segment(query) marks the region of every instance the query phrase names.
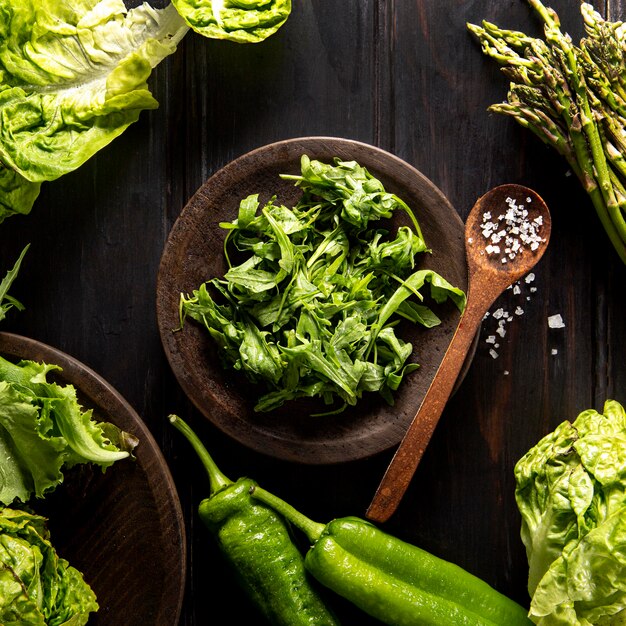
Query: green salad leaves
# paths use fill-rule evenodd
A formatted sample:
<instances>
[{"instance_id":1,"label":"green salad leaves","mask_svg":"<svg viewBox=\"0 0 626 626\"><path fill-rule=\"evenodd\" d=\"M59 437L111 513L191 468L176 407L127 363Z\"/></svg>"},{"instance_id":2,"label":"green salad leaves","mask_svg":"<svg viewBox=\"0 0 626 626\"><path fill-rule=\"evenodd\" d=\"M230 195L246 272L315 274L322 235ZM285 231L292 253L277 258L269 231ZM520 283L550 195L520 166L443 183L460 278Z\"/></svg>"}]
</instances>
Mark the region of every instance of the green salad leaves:
<instances>
[{"instance_id":1,"label":"green salad leaves","mask_svg":"<svg viewBox=\"0 0 626 626\"><path fill-rule=\"evenodd\" d=\"M208 38L224 39L240 43L256 43L262 41L274 33L285 23L291 12L291 0L172 0L174 5L187 24L196 32Z\"/></svg>"},{"instance_id":2,"label":"green salad leaves","mask_svg":"<svg viewBox=\"0 0 626 626\"><path fill-rule=\"evenodd\" d=\"M591 409L581 413L573 423L563 422L519 460L515 468L516 498L522 517L522 535L529 561L529 591L532 598L530 616L534 623L544 626L589 626L598 624L615 626L626 623L626 412L618 402L610 400L604 404L603 414Z\"/></svg>"},{"instance_id":3,"label":"green salad leaves","mask_svg":"<svg viewBox=\"0 0 626 626\"><path fill-rule=\"evenodd\" d=\"M153 67L174 50L188 28L172 5L159 11L146 3L129 11L121 0L0 0L0 164L0 221L11 214L29 212L43 182L53 180L77 168L136 121L141 111L158 107L146 84Z\"/></svg>"},{"instance_id":4,"label":"green salad leaves","mask_svg":"<svg viewBox=\"0 0 626 626\"><path fill-rule=\"evenodd\" d=\"M91 410L84 411L78 401L74 386L48 382L48 376L59 370L58 366L48 365L27 361L14 364L0 357L0 473L0 502L8 506L15 501L27 502L31 496L41 497L63 481L62 469L81 463L93 463L105 468L114 462L129 457L137 442L135 438L109 423L99 423L95 421Z\"/></svg>"},{"instance_id":5,"label":"green salad leaves","mask_svg":"<svg viewBox=\"0 0 626 626\"><path fill-rule=\"evenodd\" d=\"M291 208L278 204L275 197L262 207L256 194L242 200L236 221L220 225L229 231L224 245L230 270L200 286L191 296L181 296L181 325L188 316L204 325L217 343L225 363L269 387L256 403L256 411L269 411L292 399L303 397L322 397L327 404L340 400L339 410L355 403L366 392L378 392L390 403L404 375L419 366L415 363L406 363L414 348L396 335L395 327L402 318L429 328L441 323L424 298L428 295L436 304L451 299L461 311L465 305L465 294L430 269L415 269L416 255L429 251L412 210L396 195L386 192L381 182L356 162L336 160L333 165L314 161L303 155L300 176L282 176L302 189L301 199ZM385 228L371 226L382 218L389 218L398 209L406 214L409 225L401 225L392 234ZM231 262L233 255L244 256L242 263Z\"/></svg>"},{"instance_id":6,"label":"green salad leaves","mask_svg":"<svg viewBox=\"0 0 626 626\"><path fill-rule=\"evenodd\" d=\"M99 610L95 595L80 573L65 560L59 557L51 543L45 518L23 511L3 507L0 511L0 623L4 626L82 626L86 624L90 613Z\"/></svg>"},{"instance_id":7,"label":"green salad leaves","mask_svg":"<svg viewBox=\"0 0 626 626\"><path fill-rule=\"evenodd\" d=\"M29 243L22 251L12 269L10 269L0 283L0 322L4 320L8 312L11 308L15 308L19 310L23 310L23 305L9 294L8 291L18 274L21 264L30 245Z\"/></svg>"}]
</instances>

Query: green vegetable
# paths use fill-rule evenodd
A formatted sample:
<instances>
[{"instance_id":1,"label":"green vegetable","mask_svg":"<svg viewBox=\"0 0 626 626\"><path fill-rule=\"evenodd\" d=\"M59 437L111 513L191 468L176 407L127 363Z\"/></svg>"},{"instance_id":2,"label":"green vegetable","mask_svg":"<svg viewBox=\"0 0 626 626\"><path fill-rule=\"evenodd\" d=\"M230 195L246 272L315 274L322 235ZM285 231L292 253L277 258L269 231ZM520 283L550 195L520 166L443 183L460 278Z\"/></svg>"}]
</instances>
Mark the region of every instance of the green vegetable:
<instances>
[{"instance_id":1,"label":"green vegetable","mask_svg":"<svg viewBox=\"0 0 626 626\"><path fill-rule=\"evenodd\" d=\"M305 557L305 566L316 579L374 617L394 626L434 626L451 625L512 626L530 624L525 609L496 591L486 583L459 567L384 532L365 520L353 517L336 519L325 525L314 522L274 495L257 486L252 495L260 501L273 508L305 533L312 545Z\"/></svg>"},{"instance_id":2,"label":"green vegetable","mask_svg":"<svg viewBox=\"0 0 626 626\"><path fill-rule=\"evenodd\" d=\"M573 423L565 421L524 455L515 466L516 498L522 517L521 535L526 548L529 564L528 590L532 597L530 616L535 623L544 626L588 626L592 624L613 625L623 624L626 617L626 413L617 401L607 400L602 414L592 409L582 412Z\"/></svg>"},{"instance_id":3,"label":"green vegetable","mask_svg":"<svg viewBox=\"0 0 626 626\"><path fill-rule=\"evenodd\" d=\"M70 385L61 385L47 380L48 374L61 369L57 366L25 361L14 364L0 356L0 457L2 461L0 468L0 502L9 505L15 500L25 502L32 496L41 497L63 481L62 468L89 462L99 465L104 469L114 462L128 457L137 443L136 439L109 423L99 423L93 420L92 410L83 411L78 401L75 388Z\"/></svg>"},{"instance_id":4,"label":"green vegetable","mask_svg":"<svg viewBox=\"0 0 626 626\"><path fill-rule=\"evenodd\" d=\"M285 23L291 12L291 0L172 0L174 5L189 27L199 34L209 38L224 39L240 43L258 43L273 34Z\"/></svg>"},{"instance_id":5,"label":"green vegetable","mask_svg":"<svg viewBox=\"0 0 626 626\"><path fill-rule=\"evenodd\" d=\"M88 623L89 614L98 610L95 594L84 580L81 573L58 556L50 540L45 518L19 510L5 508L0 510L0 623L4 626L82 626Z\"/></svg>"},{"instance_id":6,"label":"green vegetable","mask_svg":"<svg viewBox=\"0 0 626 626\"><path fill-rule=\"evenodd\" d=\"M188 29L172 5L158 11L146 3L137 8L127 10L122 0L0 0L0 172L0 220L14 213L28 213L38 193L40 182L52 180L77 168L136 121L141 111L158 107L146 84L152 68L175 50L177 43Z\"/></svg>"},{"instance_id":7,"label":"green vegetable","mask_svg":"<svg viewBox=\"0 0 626 626\"><path fill-rule=\"evenodd\" d=\"M402 318L429 328L441 322L424 301L424 288L428 283L431 299L438 304L449 298L463 311L466 295L430 269L415 269L416 255L428 250L413 211L396 195L386 192L382 184L357 162L336 160L333 166L302 157L301 176L285 176L302 189L302 197L292 209L281 205L274 198L259 210L258 194L242 200L236 220L221 225L229 231L224 244L229 268L223 278L214 278L194 291L191 297L181 295L181 326L188 316L205 326L218 345L225 365L244 371L252 381L264 383L270 390L257 401L256 411L271 411L286 401L301 397L321 397L328 404L340 399L338 410L355 403L366 392L379 392L389 404L404 375L419 366L407 361L414 347L396 336L395 327ZM391 216L398 209L406 213L410 225L402 225L392 234L382 228L372 228L372 223ZM230 261L235 253L246 260L236 266Z\"/></svg>"},{"instance_id":8,"label":"green vegetable","mask_svg":"<svg viewBox=\"0 0 626 626\"><path fill-rule=\"evenodd\" d=\"M233 483L219 470L206 449L186 423L177 416L171 415L170 421L190 442L206 469L210 482L210 496L200 503L199 516L216 537L221 550L239 578L242 587L272 626L296 626L300 625L333 626L339 623L326 607L313 587L304 568L303 557L292 541L284 521L269 507L252 499L250 494L255 485L253 480L242 478Z\"/></svg>"},{"instance_id":9,"label":"green vegetable","mask_svg":"<svg viewBox=\"0 0 626 626\"><path fill-rule=\"evenodd\" d=\"M521 32L505 30L484 20L481 26L467 25L480 41L483 51L501 64L510 84L507 102L491 106L490 110L511 116L547 144L552 146L564 157L590 197L603 226L620 258L626 263L626 35L622 23L605 21L588 3L581 3L581 9L587 36L576 47L568 35L562 32L557 14L537 0L528 1L545 25L545 40L528 36Z\"/></svg>"},{"instance_id":10,"label":"green vegetable","mask_svg":"<svg viewBox=\"0 0 626 626\"><path fill-rule=\"evenodd\" d=\"M0 283L0 321L5 319L7 312L14 307L19 310L23 310L23 305L7 293L18 274L22 261L29 247L30 244L23 249L14 266L11 270L10 269Z\"/></svg>"}]
</instances>

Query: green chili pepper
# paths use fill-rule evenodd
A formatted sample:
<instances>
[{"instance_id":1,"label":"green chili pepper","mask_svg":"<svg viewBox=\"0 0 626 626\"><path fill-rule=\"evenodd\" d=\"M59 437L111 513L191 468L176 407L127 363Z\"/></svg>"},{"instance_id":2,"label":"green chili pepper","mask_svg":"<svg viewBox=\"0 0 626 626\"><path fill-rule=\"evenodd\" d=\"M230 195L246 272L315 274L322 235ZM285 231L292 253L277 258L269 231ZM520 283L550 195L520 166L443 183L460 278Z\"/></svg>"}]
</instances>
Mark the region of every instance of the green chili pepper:
<instances>
[{"instance_id":1,"label":"green chili pepper","mask_svg":"<svg viewBox=\"0 0 626 626\"><path fill-rule=\"evenodd\" d=\"M271 625L276 626L337 626L339 622L325 605L315 589L305 568L303 556L292 540L284 520L270 507L252 498L251 494L257 483L244 477L233 483L220 471L206 449L185 421L171 414L170 421L190 442L206 469L210 483L210 496L199 504L199 514L204 523L216 536L220 549L234 568L242 586Z\"/></svg>"},{"instance_id":2,"label":"green chili pepper","mask_svg":"<svg viewBox=\"0 0 626 626\"><path fill-rule=\"evenodd\" d=\"M397 626L527 626L531 623L524 608L463 569L386 533L367 521L354 517L336 519L325 525L310 520L284 501L256 485L252 496L273 508L306 534L312 545L305 557L305 566L316 579L366 612L387 624Z\"/></svg>"}]
</instances>

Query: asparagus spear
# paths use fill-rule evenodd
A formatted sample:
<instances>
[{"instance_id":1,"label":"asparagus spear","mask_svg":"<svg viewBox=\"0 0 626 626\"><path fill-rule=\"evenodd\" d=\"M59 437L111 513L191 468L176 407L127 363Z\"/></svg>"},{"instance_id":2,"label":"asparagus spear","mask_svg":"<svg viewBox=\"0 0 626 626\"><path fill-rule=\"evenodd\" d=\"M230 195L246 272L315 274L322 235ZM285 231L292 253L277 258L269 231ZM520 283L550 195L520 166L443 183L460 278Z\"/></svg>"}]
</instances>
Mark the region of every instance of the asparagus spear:
<instances>
[{"instance_id":1,"label":"asparagus spear","mask_svg":"<svg viewBox=\"0 0 626 626\"><path fill-rule=\"evenodd\" d=\"M530 37L519 31L506 30L486 21L479 25L468 24L468 28L478 39L484 53L499 63L510 82L507 102L492 105L489 110L510 116L556 150L563 156L584 187L611 242L622 261L626 264L626 25L605 20L587 3L580 4L587 36L576 46L569 35L563 32L556 12L538 0L527 0L544 24L544 39Z\"/></svg>"}]
</instances>

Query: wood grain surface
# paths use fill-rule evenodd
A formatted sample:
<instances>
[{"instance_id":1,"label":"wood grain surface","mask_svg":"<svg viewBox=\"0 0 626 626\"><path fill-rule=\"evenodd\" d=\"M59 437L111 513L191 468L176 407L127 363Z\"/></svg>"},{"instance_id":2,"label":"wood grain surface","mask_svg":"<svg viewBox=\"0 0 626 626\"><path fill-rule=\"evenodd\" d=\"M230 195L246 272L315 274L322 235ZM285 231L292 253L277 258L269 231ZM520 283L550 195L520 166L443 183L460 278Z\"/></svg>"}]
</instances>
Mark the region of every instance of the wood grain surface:
<instances>
[{"instance_id":1,"label":"wood grain surface","mask_svg":"<svg viewBox=\"0 0 626 626\"><path fill-rule=\"evenodd\" d=\"M535 189L550 207L553 221L550 247L519 296L508 290L494 306L525 311L509 324L494 359L485 340L496 329L485 320L477 353L465 381L447 406L403 501L384 529L462 566L520 602L526 603L527 560L519 535L520 518L514 500L513 466L524 452L559 423L590 407L600 409L606 397L626 402L625 269L612 250L586 195L559 156L509 119L486 112L488 105L505 99L507 83L492 60L484 57L464 25L486 19L508 28L539 34L539 26L525 0L349 0L341 2L295 0L292 17L274 37L253 47L208 40L189 32L176 53L156 68L149 82L161 108L142 114L139 121L78 171L46 185L31 215L0 224L0 268L9 268L26 242L32 244L13 292L27 307L23 314L11 314L2 328L54 345L92 367L124 396L149 427L169 463L182 503L187 528L188 574L181 626L256 622L255 614L241 597L216 548L196 515L197 505L209 488L199 464L165 417L175 410L199 432L227 476L248 475L319 522L347 514L363 515L393 452L337 466L306 466L271 458L237 443L211 425L185 396L171 371L160 342L156 316L156 281L160 257L171 227L185 205L209 176L234 158L265 144L293 137L318 135L344 137L380 146L413 165L437 185L464 219L478 197L497 184L518 183ZM565 28L577 40L583 31L577 1L552 0ZM337 609L347 626L366 626L376 623L338 600ZM626 19L626 0L592 3L603 14ZM546 318L561 313L566 327L549 329Z\"/></svg>"}]
</instances>

